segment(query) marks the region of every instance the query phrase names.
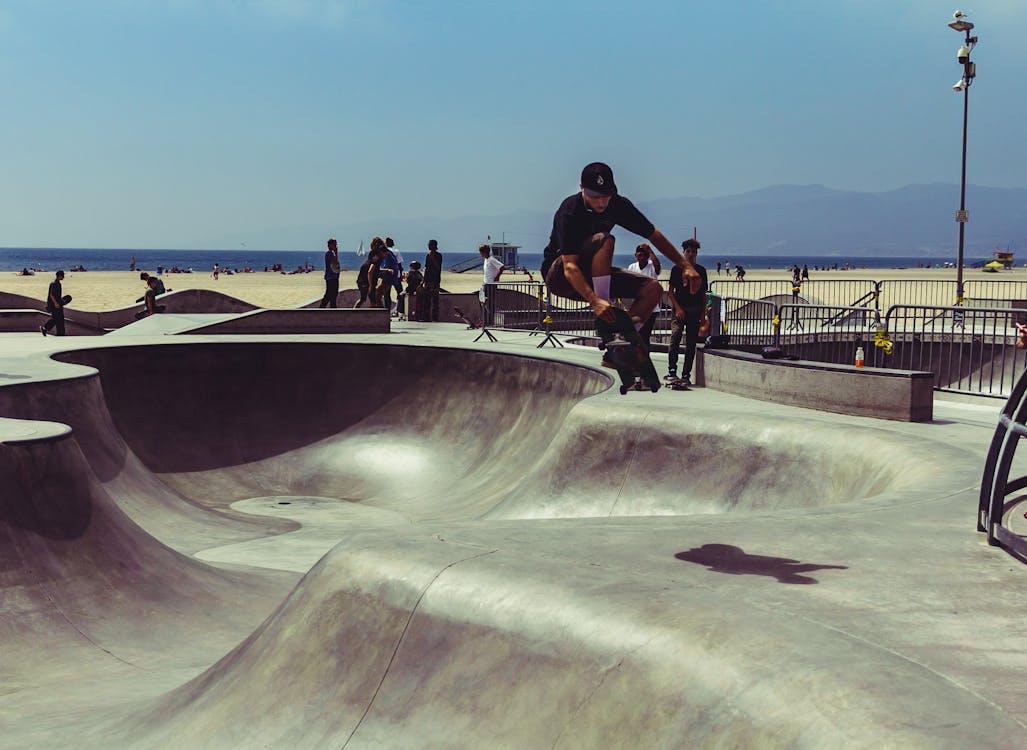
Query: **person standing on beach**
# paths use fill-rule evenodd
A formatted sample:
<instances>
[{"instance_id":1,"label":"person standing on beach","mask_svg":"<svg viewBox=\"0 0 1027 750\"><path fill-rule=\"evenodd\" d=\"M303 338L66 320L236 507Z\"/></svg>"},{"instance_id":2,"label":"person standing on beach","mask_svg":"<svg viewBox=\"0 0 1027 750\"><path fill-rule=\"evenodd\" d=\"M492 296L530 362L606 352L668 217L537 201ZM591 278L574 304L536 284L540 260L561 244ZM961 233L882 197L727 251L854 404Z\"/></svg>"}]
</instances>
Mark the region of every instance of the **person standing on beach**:
<instances>
[{"instance_id":1,"label":"person standing on beach","mask_svg":"<svg viewBox=\"0 0 1027 750\"><path fill-rule=\"evenodd\" d=\"M438 242L433 239L428 242L428 253L425 258L424 267L424 277L423 284L425 299L425 303L422 310L422 319L426 322L439 322L439 297L441 286L441 276L443 264L443 256L438 250Z\"/></svg>"},{"instance_id":2,"label":"person standing on beach","mask_svg":"<svg viewBox=\"0 0 1027 750\"><path fill-rule=\"evenodd\" d=\"M62 283L66 273L62 270L58 270L55 275L55 280L49 286L46 307L51 316L47 322L40 326L40 331L44 337L48 335L48 332L56 326L56 336L65 336L64 301Z\"/></svg>"},{"instance_id":3,"label":"person standing on beach","mask_svg":"<svg viewBox=\"0 0 1027 750\"><path fill-rule=\"evenodd\" d=\"M218 263L214 263L212 273L214 280L216 281L218 280L220 271Z\"/></svg>"},{"instance_id":4,"label":"person standing on beach","mask_svg":"<svg viewBox=\"0 0 1027 750\"><path fill-rule=\"evenodd\" d=\"M680 266L672 269L669 282L670 296L674 314L671 326L671 335L668 352L668 373L663 380L673 382L678 380L677 363L683 332L685 337L685 352L681 380L686 386L691 384L691 375L702 319L706 310L706 296L708 288L708 278L706 269L697 263L697 254L700 244L696 239L690 239L681 243L685 258L700 276L701 281L698 289L693 292L689 284L683 281Z\"/></svg>"},{"instance_id":5,"label":"person standing on beach","mask_svg":"<svg viewBox=\"0 0 1027 750\"><path fill-rule=\"evenodd\" d=\"M332 307L336 309L339 286L340 270L337 242L336 238L330 238L327 242L327 249L324 255L325 265L324 277L325 283L325 292L318 308Z\"/></svg>"},{"instance_id":6,"label":"person standing on beach","mask_svg":"<svg viewBox=\"0 0 1027 750\"><path fill-rule=\"evenodd\" d=\"M131 258L129 270L134 272L136 269L137 262L135 257L134 256Z\"/></svg>"},{"instance_id":7,"label":"person standing on beach","mask_svg":"<svg viewBox=\"0 0 1027 750\"><path fill-rule=\"evenodd\" d=\"M544 251L543 274L547 288L557 296L587 302L597 317L610 322L615 320L611 297L633 298L634 302L629 311L638 330L659 301L662 291L659 282L647 276L612 267L615 239L611 232L614 226L619 226L645 238L680 269L688 283L698 290L701 280L699 274L666 237L625 197L619 194L611 168L600 161L585 166L581 174L580 191L564 199L555 213L550 241Z\"/></svg>"}]
</instances>

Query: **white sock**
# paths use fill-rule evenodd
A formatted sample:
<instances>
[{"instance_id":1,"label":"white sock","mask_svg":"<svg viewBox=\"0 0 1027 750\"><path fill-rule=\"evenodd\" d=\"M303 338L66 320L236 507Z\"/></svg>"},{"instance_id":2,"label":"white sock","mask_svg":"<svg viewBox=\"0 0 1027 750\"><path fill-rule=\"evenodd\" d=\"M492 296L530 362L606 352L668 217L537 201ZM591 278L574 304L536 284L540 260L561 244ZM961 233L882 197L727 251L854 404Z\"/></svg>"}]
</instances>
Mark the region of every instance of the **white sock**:
<instances>
[{"instance_id":1,"label":"white sock","mask_svg":"<svg viewBox=\"0 0 1027 750\"><path fill-rule=\"evenodd\" d=\"M606 275L604 276L597 276L593 277L593 288L598 297L606 301L610 301L610 289L611 275Z\"/></svg>"}]
</instances>

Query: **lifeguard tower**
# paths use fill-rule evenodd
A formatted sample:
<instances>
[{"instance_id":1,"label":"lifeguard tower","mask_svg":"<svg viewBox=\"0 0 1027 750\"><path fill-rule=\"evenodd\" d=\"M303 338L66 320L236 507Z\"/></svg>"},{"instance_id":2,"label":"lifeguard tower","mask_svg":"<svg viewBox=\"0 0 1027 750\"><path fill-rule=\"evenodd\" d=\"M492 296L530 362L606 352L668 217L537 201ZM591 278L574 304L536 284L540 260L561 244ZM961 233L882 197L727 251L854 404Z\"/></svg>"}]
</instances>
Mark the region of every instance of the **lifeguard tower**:
<instances>
[{"instance_id":1,"label":"lifeguard tower","mask_svg":"<svg viewBox=\"0 0 1027 750\"><path fill-rule=\"evenodd\" d=\"M1014 261L1014 252L1010 251L1007 246L1007 250L1000 250L996 249L993 253L995 260L1003 265L1007 270L1012 268Z\"/></svg>"},{"instance_id":2,"label":"lifeguard tower","mask_svg":"<svg viewBox=\"0 0 1027 750\"><path fill-rule=\"evenodd\" d=\"M515 272L523 271L518 258L518 253L520 246L504 242L496 242L490 244L492 256L498 258L503 265L508 269Z\"/></svg>"},{"instance_id":3,"label":"lifeguard tower","mask_svg":"<svg viewBox=\"0 0 1027 750\"><path fill-rule=\"evenodd\" d=\"M519 262L518 253L520 246L504 242L497 242L488 244L492 256L497 258L510 272L526 272ZM483 263L481 257L465 260L448 269L453 272L462 273L481 267Z\"/></svg>"}]
</instances>

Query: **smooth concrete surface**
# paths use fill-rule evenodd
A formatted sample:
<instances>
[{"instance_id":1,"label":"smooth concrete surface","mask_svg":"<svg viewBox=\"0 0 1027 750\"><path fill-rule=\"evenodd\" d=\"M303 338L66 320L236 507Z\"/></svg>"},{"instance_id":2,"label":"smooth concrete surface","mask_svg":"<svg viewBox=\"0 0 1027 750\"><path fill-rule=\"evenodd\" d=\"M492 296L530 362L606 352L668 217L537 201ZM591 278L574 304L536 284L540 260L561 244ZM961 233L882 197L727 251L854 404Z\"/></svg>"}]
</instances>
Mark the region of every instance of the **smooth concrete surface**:
<instances>
[{"instance_id":1,"label":"smooth concrete surface","mask_svg":"<svg viewBox=\"0 0 1027 750\"><path fill-rule=\"evenodd\" d=\"M768 401L839 413L904 421L927 422L933 418L933 374L929 372L873 368L857 368L853 366L783 359L765 359L761 355L737 350L723 349L697 352L704 384L715 389Z\"/></svg>"},{"instance_id":2,"label":"smooth concrete surface","mask_svg":"<svg viewBox=\"0 0 1027 750\"><path fill-rule=\"evenodd\" d=\"M702 388L618 395L593 348L537 349L538 337L498 331L499 342L470 343L476 334L456 325L395 324L389 335L39 337L23 334L0 335L0 728L0 747L697 748L709 747L1020 748L1027 733L1027 569L976 533L977 488L1000 404L937 402L929 423L904 423L796 408Z\"/></svg>"},{"instance_id":3,"label":"smooth concrete surface","mask_svg":"<svg viewBox=\"0 0 1027 750\"><path fill-rule=\"evenodd\" d=\"M238 315L217 322L200 325L180 332L203 335L212 334L243 334L247 335L284 333L305 334L344 333L388 333L390 329L390 316L388 310L375 308L357 309L341 308L309 309L260 309Z\"/></svg>"}]
</instances>

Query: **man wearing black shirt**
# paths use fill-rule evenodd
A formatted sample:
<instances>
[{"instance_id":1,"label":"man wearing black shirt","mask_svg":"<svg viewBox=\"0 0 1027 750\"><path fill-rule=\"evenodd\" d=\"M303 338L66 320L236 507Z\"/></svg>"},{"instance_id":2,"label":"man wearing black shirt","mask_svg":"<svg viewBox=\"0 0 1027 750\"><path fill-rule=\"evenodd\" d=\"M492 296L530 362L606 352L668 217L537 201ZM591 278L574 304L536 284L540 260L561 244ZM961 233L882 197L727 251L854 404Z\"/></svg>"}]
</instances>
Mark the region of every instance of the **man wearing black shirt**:
<instances>
[{"instance_id":1,"label":"man wearing black shirt","mask_svg":"<svg viewBox=\"0 0 1027 750\"><path fill-rule=\"evenodd\" d=\"M697 263L697 253L700 243L693 238L681 243L685 258L700 275L700 286L694 293L688 285L683 282L680 267L675 267L671 272L669 286L674 315L671 326L672 332L668 352L668 373L664 380L673 381L678 380L676 368L682 334L685 334L685 353L681 378L687 386L691 384L690 377L698 341L701 321L706 308L706 295L708 288L707 270Z\"/></svg>"},{"instance_id":2,"label":"man wearing black shirt","mask_svg":"<svg viewBox=\"0 0 1027 750\"><path fill-rule=\"evenodd\" d=\"M423 287L425 299L425 304L421 309L421 320L425 322L439 322L439 297L441 285L441 276L443 260L443 256L438 250L438 242L433 239L428 242L429 251L425 258Z\"/></svg>"},{"instance_id":3,"label":"man wearing black shirt","mask_svg":"<svg viewBox=\"0 0 1027 750\"><path fill-rule=\"evenodd\" d=\"M51 316L49 320L39 328L44 338L52 328L56 327L56 335L65 336L65 329L64 308L62 284L65 274L63 270L58 270L55 275L55 280L49 286L46 307Z\"/></svg>"},{"instance_id":4,"label":"man wearing black shirt","mask_svg":"<svg viewBox=\"0 0 1027 750\"><path fill-rule=\"evenodd\" d=\"M614 247L613 226L620 226L645 238L678 267L691 285L698 289L701 277L665 236L626 198L618 194L611 168L604 163L594 162L583 168L579 192L566 198L556 212L549 244L544 251L543 273L548 289L557 296L588 302L597 316L611 322L615 319L610 296L635 299L629 311L639 328L657 304L662 291L659 282L646 276L612 267Z\"/></svg>"}]
</instances>

